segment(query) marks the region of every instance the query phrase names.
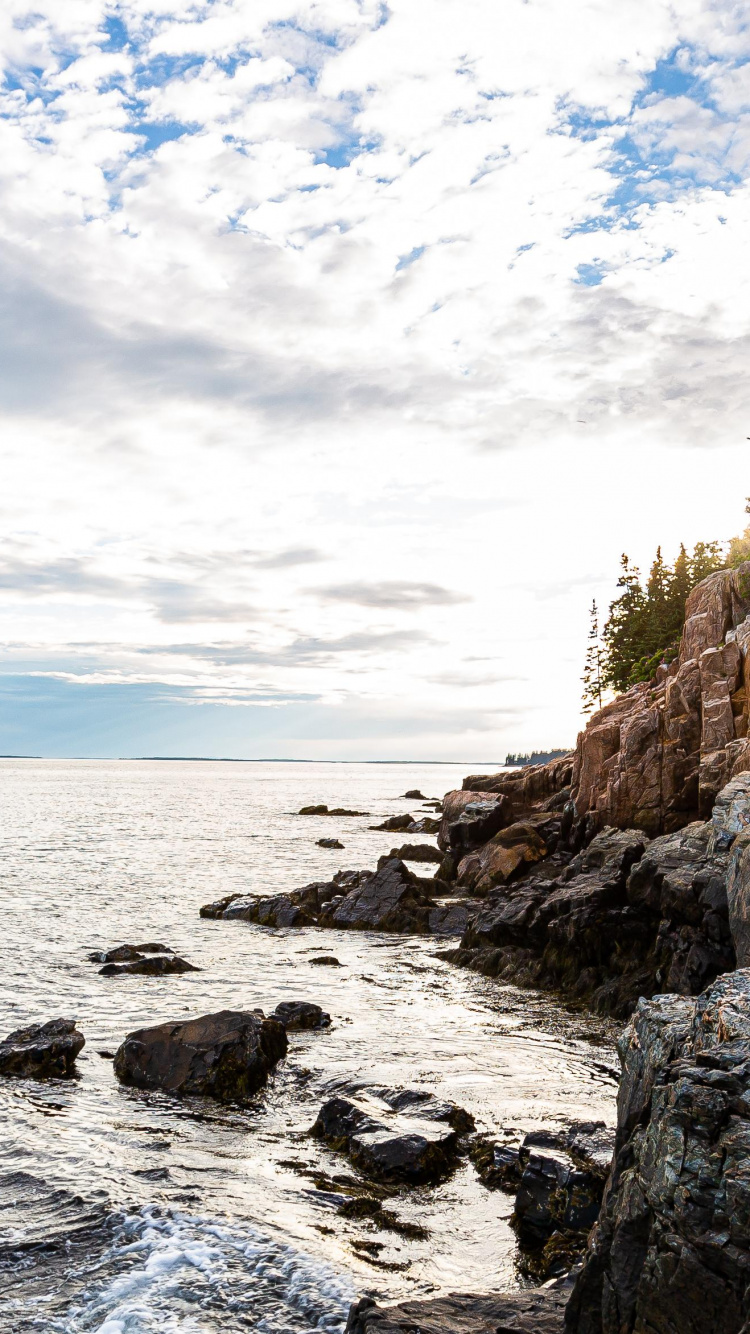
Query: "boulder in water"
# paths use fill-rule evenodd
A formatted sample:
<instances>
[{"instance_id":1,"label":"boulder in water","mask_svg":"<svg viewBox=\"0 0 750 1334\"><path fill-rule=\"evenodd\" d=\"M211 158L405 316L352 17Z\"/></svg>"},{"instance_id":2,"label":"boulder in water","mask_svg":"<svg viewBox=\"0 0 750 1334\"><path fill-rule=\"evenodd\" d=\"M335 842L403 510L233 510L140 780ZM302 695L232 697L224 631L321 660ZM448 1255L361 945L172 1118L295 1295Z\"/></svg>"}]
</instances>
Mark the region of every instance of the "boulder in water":
<instances>
[{"instance_id":1,"label":"boulder in water","mask_svg":"<svg viewBox=\"0 0 750 1334\"><path fill-rule=\"evenodd\" d=\"M316 845L323 848L343 850L344 846L338 839L332 838L324 838L317 840Z\"/></svg>"},{"instance_id":2,"label":"boulder in water","mask_svg":"<svg viewBox=\"0 0 750 1334\"><path fill-rule=\"evenodd\" d=\"M281 1002L277 1005L271 1017L279 1020L287 1031L321 1029L331 1025L331 1017L320 1006L314 1003L299 1001Z\"/></svg>"},{"instance_id":3,"label":"boulder in water","mask_svg":"<svg viewBox=\"0 0 750 1334\"><path fill-rule=\"evenodd\" d=\"M266 1084L270 1071L287 1052L286 1029L276 1017L265 1018L262 1011L236 1011L226 1010L192 1020L162 1024L130 1033L115 1054L114 1072L122 1083L145 1089L156 1088L172 1093L210 1096L224 1102L240 1102Z\"/></svg>"},{"instance_id":4,"label":"boulder in water","mask_svg":"<svg viewBox=\"0 0 750 1334\"><path fill-rule=\"evenodd\" d=\"M322 1106L310 1133L346 1154L365 1175L386 1181L403 1181L412 1184L440 1180L456 1166L459 1135L474 1125L468 1113L421 1090L393 1090L373 1088L357 1100L342 1096L332 1098Z\"/></svg>"},{"instance_id":5,"label":"boulder in water","mask_svg":"<svg viewBox=\"0 0 750 1334\"><path fill-rule=\"evenodd\" d=\"M19 1077L43 1078L50 1077L69 1077L74 1073L75 1059L85 1044L84 1036L77 1028L74 1020L59 1018L43 1024L34 1024L12 1032L0 1042L0 1075Z\"/></svg>"},{"instance_id":6,"label":"boulder in water","mask_svg":"<svg viewBox=\"0 0 750 1334\"><path fill-rule=\"evenodd\" d=\"M369 827L373 830L378 831L404 831L408 829L415 823L413 815L407 814L399 814L386 818L383 822L378 825Z\"/></svg>"},{"instance_id":7,"label":"boulder in water","mask_svg":"<svg viewBox=\"0 0 750 1334\"><path fill-rule=\"evenodd\" d=\"M99 974L103 976L137 975L158 976L173 974L182 974L201 970L175 954L162 954L149 956L137 955L132 959L121 962L109 962L99 969Z\"/></svg>"}]
</instances>

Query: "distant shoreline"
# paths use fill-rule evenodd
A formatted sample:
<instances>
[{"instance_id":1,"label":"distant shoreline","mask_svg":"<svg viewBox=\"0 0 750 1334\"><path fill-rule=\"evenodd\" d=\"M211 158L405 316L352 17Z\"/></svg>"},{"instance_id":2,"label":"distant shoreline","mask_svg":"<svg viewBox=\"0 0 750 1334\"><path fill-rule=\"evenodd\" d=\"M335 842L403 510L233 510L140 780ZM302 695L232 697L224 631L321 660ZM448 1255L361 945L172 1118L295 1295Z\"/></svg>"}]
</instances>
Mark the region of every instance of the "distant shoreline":
<instances>
[{"instance_id":1,"label":"distant shoreline","mask_svg":"<svg viewBox=\"0 0 750 1334\"><path fill-rule=\"evenodd\" d=\"M422 759L408 760L359 760L304 759L273 757L252 758L247 757L185 756L132 756L128 757L76 756L52 756L9 754L0 756L0 760L10 759L61 760L101 762L193 762L267 764L328 764L353 765L357 764L378 765L436 765L468 767L475 765L500 769L511 767L500 761L443 761Z\"/></svg>"}]
</instances>

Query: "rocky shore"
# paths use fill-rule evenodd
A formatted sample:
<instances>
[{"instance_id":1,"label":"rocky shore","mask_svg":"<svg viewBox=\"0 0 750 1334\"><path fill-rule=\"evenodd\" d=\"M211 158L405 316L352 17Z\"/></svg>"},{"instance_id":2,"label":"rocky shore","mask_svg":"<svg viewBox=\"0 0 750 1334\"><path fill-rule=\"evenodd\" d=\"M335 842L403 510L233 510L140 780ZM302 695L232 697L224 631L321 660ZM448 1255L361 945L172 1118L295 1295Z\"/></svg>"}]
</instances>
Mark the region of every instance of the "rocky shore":
<instances>
[{"instance_id":1,"label":"rocky shore","mask_svg":"<svg viewBox=\"0 0 750 1334\"><path fill-rule=\"evenodd\" d=\"M476 1173L482 1188L508 1194L523 1279L542 1285L509 1295L465 1293L383 1307L367 1297L352 1306L346 1334L480 1334L750 1334L750 564L711 576L690 594L679 658L593 716L572 753L540 765L471 777L437 803L413 789L404 797L430 805L431 815L395 814L370 829L421 836L382 853L373 869L341 869L329 878L265 895L232 893L202 906L200 916L223 931L340 931L434 938L439 959L496 980L553 991L568 1006L623 1021L617 1134L600 1122L578 1122L521 1133L480 1133L468 1111L421 1088L352 1082L318 1105L305 1131L346 1170L317 1171L315 1182L345 1219L371 1219L407 1239L425 1232L385 1206L405 1191L447 1181L463 1163ZM133 1029L113 1054L115 1077L126 1087L239 1105L260 1096L288 1049L287 1031L325 1032L332 1019L316 1002L283 1000L269 1016L259 1009L230 1010ZM34 1078L73 1078L84 1037L69 1018L17 1030L0 1043L0 1076ZM89 955L111 986L148 986L142 979L200 972L164 944L119 944ZM364 812L318 804L301 808L302 817L371 818ZM340 967L337 957L323 952L309 962ZM317 842L329 850L342 847L333 836Z\"/></svg>"}]
</instances>

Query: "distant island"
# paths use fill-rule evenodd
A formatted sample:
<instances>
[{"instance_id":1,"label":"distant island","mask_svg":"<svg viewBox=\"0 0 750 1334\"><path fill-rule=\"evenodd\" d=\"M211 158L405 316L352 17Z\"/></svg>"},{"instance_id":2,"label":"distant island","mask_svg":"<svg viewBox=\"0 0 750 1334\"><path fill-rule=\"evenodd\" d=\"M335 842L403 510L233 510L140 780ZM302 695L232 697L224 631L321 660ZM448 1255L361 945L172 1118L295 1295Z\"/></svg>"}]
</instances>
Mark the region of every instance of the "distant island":
<instances>
[{"instance_id":1,"label":"distant island","mask_svg":"<svg viewBox=\"0 0 750 1334\"><path fill-rule=\"evenodd\" d=\"M564 749L554 749L542 752L537 750L527 754L513 753L506 754L505 766L522 766L544 764L570 753L572 747Z\"/></svg>"}]
</instances>

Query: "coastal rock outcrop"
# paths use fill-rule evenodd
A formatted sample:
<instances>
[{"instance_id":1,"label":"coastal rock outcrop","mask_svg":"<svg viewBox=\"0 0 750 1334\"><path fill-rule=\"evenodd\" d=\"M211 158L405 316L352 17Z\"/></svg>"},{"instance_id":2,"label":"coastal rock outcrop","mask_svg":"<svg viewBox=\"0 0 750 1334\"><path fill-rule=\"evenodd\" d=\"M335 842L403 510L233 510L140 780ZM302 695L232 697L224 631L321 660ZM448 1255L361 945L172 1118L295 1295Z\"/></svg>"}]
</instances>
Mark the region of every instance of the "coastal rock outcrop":
<instances>
[{"instance_id":1,"label":"coastal rock outcrop","mask_svg":"<svg viewBox=\"0 0 750 1334\"><path fill-rule=\"evenodd\" d=\"M269 1072L287 1052L286 1029L277 1017L266 1018L261 1011L234 1011L227 1010L195 1019L140 1029L128 1035L115 1054L113 1071L122 1083L144 1089L161 1089L172 1094L209 1096L223 1102L241 1102L266 1084Z\"/></svg>"},{"instance_id":2,"label":"coastal rock outcrop","mask_svg":"<svg viewBox=\"0 0 750 1334\"><path fill-rule=\"evenodd\" d=\"M659 667L654 682L638 684L593 716L579 737L571 781L571 796L577 820L588 820L590 825L634 826L652 836L678 829L699 817L706 818L720 789L735 775L750 770L750 741L748 737L748 688L750 684L750 562L711 575L690 592L678 658L668 666Z\"/></svg>"},{"instance_id":3,"label":"coastal rock outcrop","mask_svg":"<svg viewBox=\"0 0 750 1334\"><path fill-rule=\"evenodd\" d=\"M0 1075L16 1077L39 1078L66 1078L75 1074L75 1060L85 1044L84 1035L77 1029L75 1020L60 1018L41 1024L35 1024L15 1030L0 1042Z\"/></svg>"},{"instance_id":4,"label":"coastal rock outcrop","mask_svg":"<svg viewBox=\"0 0 750 1334\"><path fill-rule=\"evenodd\" d=\"M455 901L445 904L437 896L448 888L438 880L416 876L398 857L381 857L376 871L338 872L330 882L316 882L288 893L265 898L235 894L201 907L201 917L253 922L264 926L294 928L308 926L331 927L346 930L369 930L411 934L461 935L470 916L466 905Z\"/></svg>"},{"instance_id":5,"label":"coastal rock outcrop","mask_svg":"<svg viewBox=\"0 0 750 1334\"><path fill-rule=\"evenodd\" d=\"M565 1316L567 1334L744 1334L750 1320L750 971L745 969L719 977L695 1002L667 994L641 1002L619 1045L623 1071L618 1104L618 1146L601 1213Z\"/></svg>"}]
</instances>

